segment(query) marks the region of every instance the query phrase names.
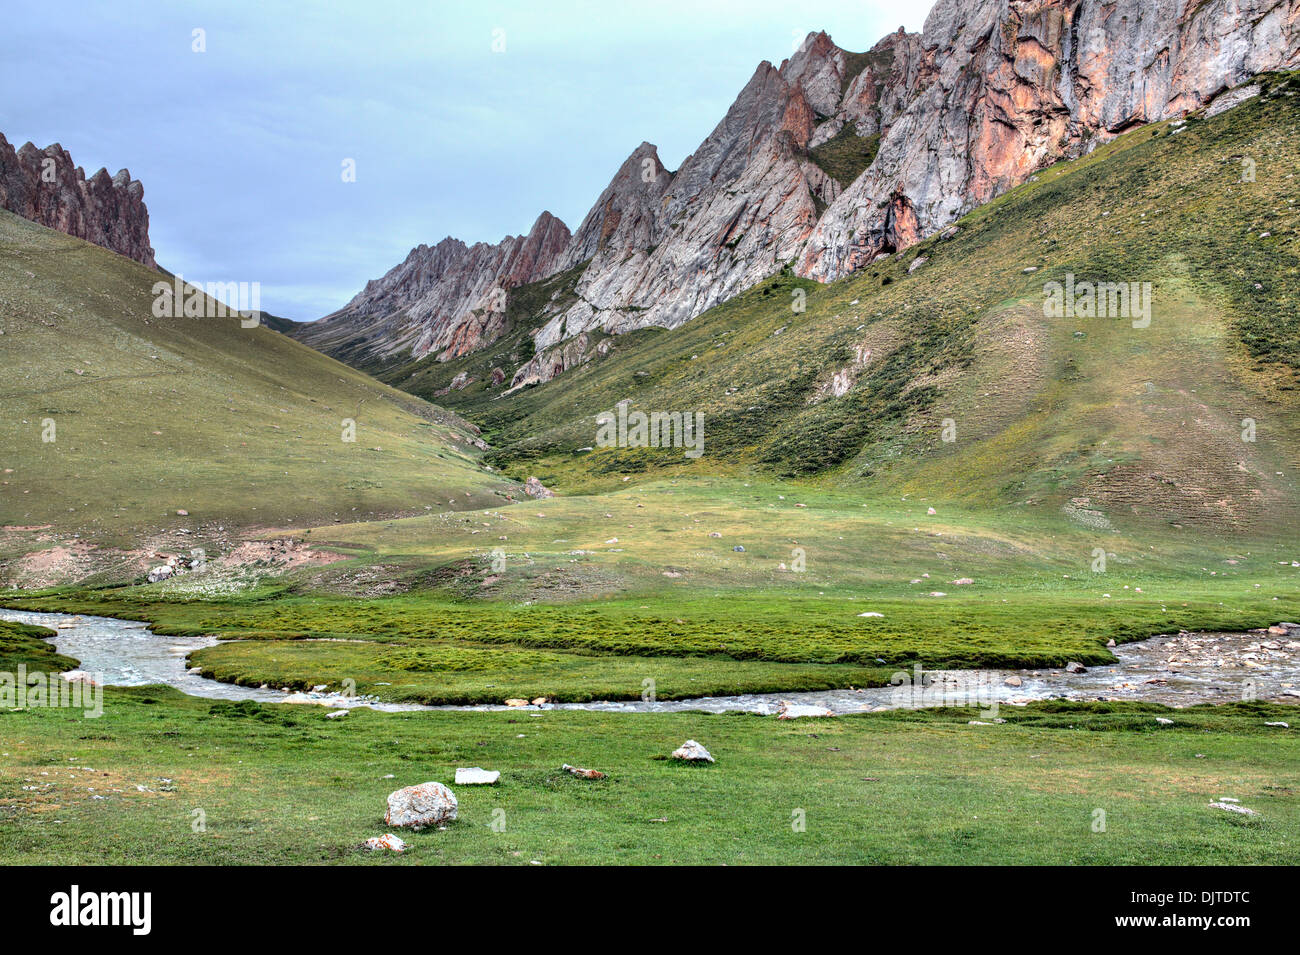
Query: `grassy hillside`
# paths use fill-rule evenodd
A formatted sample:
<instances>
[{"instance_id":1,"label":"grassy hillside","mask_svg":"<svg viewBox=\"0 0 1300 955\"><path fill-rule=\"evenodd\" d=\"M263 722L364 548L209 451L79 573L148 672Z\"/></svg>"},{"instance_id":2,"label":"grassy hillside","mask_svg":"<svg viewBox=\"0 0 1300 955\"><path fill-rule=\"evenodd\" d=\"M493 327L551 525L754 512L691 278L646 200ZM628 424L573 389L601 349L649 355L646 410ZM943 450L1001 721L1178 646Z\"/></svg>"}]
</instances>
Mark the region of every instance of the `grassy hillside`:
<instances>
[{"instance_id":1,"label":"grassy hillside","mask_svg":"<svg viewBox=\"0 0 1300 955\"><path fill-rule=\"evenodd\" d=\"M172 529L267 527L487 504L510 482L483 469L471 429L455 416L389 387L266 328L243 328L237 318L156 318L151 287L163 277L119 255L0 212L0 408L0 524L13 528L55 524L55 530L101 541L131 541ZM344 442L344 418L355 421L355 442Z\"/></svg>"},{"instance_id":2,"label":"grassy hillside","mask_svg":"<svg viewBox=\"0 0 1300 955\"><path fill-rule=\"evenodd\" d=\"M1300 325L1300 190L1300 80L1268 77L1266 95L1216 117L1136 129L1079 160L1060 164L961 220L957 228L828 287L780 275L671 332L648 330L614 339L612 353L546 384L501 398L514 368L499 354L507 384L478 383L438 398L485 427L499 463L568 490L612 488L626 475L764 474L1060 512L1097 524L1120 520L1259 529L1294 526L1300 494ZM585 448L595 444L596 415L626 398L633 409L705 412L706 454L691 462L678 451ZM1044 285L1070 275L1080 281L1151 282L1152 323L1136 329L1126 317L1046 317ZM430 360L379 374L419 395L440 393L474 358L441 365ZM1242 181L1245 159L1253 160L1254 181ZM806 296L806 312L792 309L797 295ZM1250 418L1256 440L1241 439ZM836 398L836 374L849 390ZM956 440L942 440L946 418Z\"/></svg>"}]
</instances>

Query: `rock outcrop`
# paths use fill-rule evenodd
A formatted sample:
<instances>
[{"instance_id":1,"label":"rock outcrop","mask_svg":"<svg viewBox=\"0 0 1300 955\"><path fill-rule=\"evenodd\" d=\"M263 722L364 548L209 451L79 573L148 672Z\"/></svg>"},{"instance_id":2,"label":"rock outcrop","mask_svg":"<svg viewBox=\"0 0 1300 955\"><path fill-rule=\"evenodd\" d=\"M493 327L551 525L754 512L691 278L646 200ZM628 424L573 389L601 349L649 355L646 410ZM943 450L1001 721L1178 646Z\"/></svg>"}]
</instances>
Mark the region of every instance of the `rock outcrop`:
<instances>
[{"instance_id":1,"label":"rock outcrop","mask_svg":"<svg viewBox=\"0 0 1300 955\"><path fill-rule=\"evenodd\" d=\"M143 198L143 186L124 169L112 176L103 168L88 179L81 167L75 166L68 152L59 143L39 149L29 142L16 150L0 133L0 206L34 222L96 244L133 259L151 268L157 268L149 238L149 217Z\"/></svg>"},{"instance_id":2,"label":"rock outcrop","mask_svg":"<svg viewBox=\"0 0 1300 955\"><path fill-rule=\"evenodd\" d=\"M559 268L572 237L566 225L548 212L543 212L527 235L507 237L497 244L479 243L470 246L450 236L433 246L421 245L410 251L405 261L369 284L340 311L296 330L297 337L325 353L336 354L344 345L374 356L386 356L408 349L417 358L432 353L445 360L473 351L495 340L505 328L508 290L551 275Z\"/></svg>"},{"instance_id":3,"label":"rock outcrop","mask_svg":"<svg viewBox=\"0 0 1300 955\"><path fill-rule=\"evenodd\" d=\"M366 353L459 356L491 342L505 331L503 307L511 288L572 268L578 273L571 295L556 296L532 319L534 356L493 385L509 389L542 382L611 350L610 336L648 326L673 328L790 265L803 276L829 282L916 242L1057 160L1076 156L1134 126L1186 114L1261 71L1300 66L1300 0L937 0L921 34L892 33L864 54L845 52L824 33L813 33L779 68L762 62L717 127L674 173L664 167L653 144L643 143L626 159L573 236L546 214L528 236L470 248L450 238L432 249L422 246L338 313L296 332L304 341L351 361L358 341ZM865 170L830 162L820 148L846 136L878 139L878 148Z\"/></svg>"},{"instance_id":4,"label":"rock outcrop","mask_svg":"<svg viewBox=\"0 0 1300 955\"><path fill-rule=\"evenodd\" d=\"M982 0L940 0L931 11L918 42L919 58L911 103L883 127L880 148L872 165L827 208L800 259L799 273L825 282L849 274L879 254L906 247L1057 160L1076 156L1132 127L1186 114L1259 72L1300 64L1300 2L1296 0Z\"/></svg>"}]
</instances>

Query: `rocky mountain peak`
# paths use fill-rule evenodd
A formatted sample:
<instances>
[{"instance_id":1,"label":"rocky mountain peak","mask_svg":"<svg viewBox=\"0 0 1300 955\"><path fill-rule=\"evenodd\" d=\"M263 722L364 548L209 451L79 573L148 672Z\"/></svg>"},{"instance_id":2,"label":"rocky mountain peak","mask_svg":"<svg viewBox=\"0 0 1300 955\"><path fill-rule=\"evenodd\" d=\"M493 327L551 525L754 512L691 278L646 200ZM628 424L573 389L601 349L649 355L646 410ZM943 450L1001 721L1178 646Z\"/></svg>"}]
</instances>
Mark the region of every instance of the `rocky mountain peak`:
<instances>
[{"instance_id":1,"label":"rocky mountain peak","mask_svg":"<svg viewBox=\"0 0 1300 955\"><path fill-rule=\"evenodd\" d=\"M643 142L624 160L563 251L557 252L559 228L522 250L460 253L455 266L407 261L340 311L300 334L311 344L362 340L370 353L391 354L404 348L448 358L491 341L505 326L482 318L478 305L485 289L532 280L586 263L567 304L548 304L535 319L534 357L510 377L511 386L543 381L591 358L592 331L614 334L648 326L673 328L793 263L798 274L824 281L843 277L883 254L905 248L1059 159L1076 156L1134 125L1182 115L1261 71L1300 66L1300 0L937 0L921 33L892 32L863 54L843 50L824 32L812 32L779 67L762 61L715 128L674 173L664 168L653 145Z\"/></svg>"},{"instance_id":2,"label":"rocky mountain peak","mask_svg":"<svg viewBox=\"0 0 1300 955\"><path fill-rule=\"evenodd\" d=\"M74 164L69 153L58 143L40 149L29 141L16 150L0 133L0 206L37 223L94 243L154 268L156 264L148 233L149 223L148 212L143 200L143 187L125 168L112 176L103 168L87 179L82 168Z\"/></svg>"}]
</instances>

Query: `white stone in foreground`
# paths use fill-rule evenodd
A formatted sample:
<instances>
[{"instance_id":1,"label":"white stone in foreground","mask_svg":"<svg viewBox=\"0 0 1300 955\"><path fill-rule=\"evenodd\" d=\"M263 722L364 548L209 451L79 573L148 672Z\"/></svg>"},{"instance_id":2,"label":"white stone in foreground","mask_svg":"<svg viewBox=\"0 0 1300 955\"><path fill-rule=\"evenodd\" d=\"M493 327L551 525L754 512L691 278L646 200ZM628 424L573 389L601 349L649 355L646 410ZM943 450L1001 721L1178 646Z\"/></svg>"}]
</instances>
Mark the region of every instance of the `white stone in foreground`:
<instances>
[{"instance_id":1,"label":"white stone in foreground","mask_svg":"<svg viewBox=\"0 0 1300 955\"><path fill-rule=\"evenodd\" d=\"M688 739L677 749L671 753L671 758L686 761L706 761L712 763L716 761L704 746L693 740Z\"/></svg>"},{"instance_id":2,"label":"white stone in foreground","mask_svg":"<svg viewBox=\"0 0 1300 955\"><path fill-rule=\"evenodd\" d=\"M405 842L393 834L386 834L382 836L368 838L363 844L363 848L373 851L387 850L399 853L405 851L407 846Z\"/></svg>"},{"instance_id":3,"label":"white stone in foreground","mask_svg":"<svg viewBox=\"0 0 1300 955\"><path fill-rule=\"evenodd\" d=\"M1256 811L1237 804L1222 801L1219 801L1208 804L1210 808L1214 808L1233 813L1249 816L1256 816L1260 814Z\"/></svg>"},{"instance_id":4,"label":"white stone in foreground","mask_svg":"<svg viewBox=\"0 0 1300 955\"><path fill-rule=\"evenodd\" d=\"M454 783L458 785L493 785L500 779L500 771L488 771L478 767L468 768L456 768Z\"/></svg>"},{"instance_id":5,"label":"white stone in foreground","mask_svg":"<svg viewBox=\"0 0 1300 955\"><path fill-rule=\"evenodd\" d=\"M456 819L458 803L450 788L438 782L427 782L395 791L387 797L386 825L419 829L439 825Z\"/></svg>"}]
</instances>

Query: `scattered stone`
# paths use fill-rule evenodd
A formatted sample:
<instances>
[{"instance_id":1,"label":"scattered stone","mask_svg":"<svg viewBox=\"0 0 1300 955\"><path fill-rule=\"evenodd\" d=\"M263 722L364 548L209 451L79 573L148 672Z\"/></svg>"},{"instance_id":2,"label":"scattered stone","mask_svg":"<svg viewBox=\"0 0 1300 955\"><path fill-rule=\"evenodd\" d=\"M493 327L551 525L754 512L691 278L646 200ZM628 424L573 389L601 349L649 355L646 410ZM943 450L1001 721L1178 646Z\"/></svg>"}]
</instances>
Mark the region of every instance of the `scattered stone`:
<instances>
[{"instance_id":1,"label":"scattered stone","mask_svg":"<svg viewBox=\"0 0 1300 955\"><path fill-rule=\"evenodd\" d=\"M1233 813L1249 816L1259 816L1258 812L1243 806L1219 800L1221 801L1212 802L1207 806L1214 808Z\"/></svg>"},{"instance_id":2,"label":"scattered stone","mask_svg":"<svg viewBox=\"0 0 1300 955\"><path fill-rule=\"evenodd\" d=\"M439 782L427 782L394 791L387 798L386 825L419 829L431 826L438 826L457 819L457 799L449 788Z\"/></svg>"},{"instance_id":3,"label":"scattered stone","mask_svg":"<svg viewBox=\"0 0 1300 955\"><path fill-rule=\"evenodd\" d=\"M504 701L505 705L511 707L521 707L529 705L529 701L525 699L515 698L509 698Z\"/></svg>"},{"instance_id":4,"label":"scattered stone","mask_svg":"<svg viewBox=\"0 0 1300 955\"><path fill-rule=\"evenodd\" d=\"M714 759L707 749L696 741L688 739L677 749L670 754L671 758L686 761L715 763Z\"/></svg>"},{"instance_id":5,"label":"scattered stone","mask_svg":"<svg viewBox=\"0 0 1300 955\"><path fill-rule=\"evenodd\" d=\"M548 698L542 696L535 698L531 701L531 705L540 706L545 704L548 702Z\"/></svg>"},{"instance_id":6,"label":"scattered stone","mask_svg":"<svg viewBox=\"0 0 1300 955\"><path fill-rule=\"evenodd\" d=\"M189 516L189 512L184 509L177 509L175 513L178 516Z\"/></svg>"},{"instance_id":7,"label":"scattered stone","mask_svg":"<svg viewBox=\"0 0 1300 955\"><path fill-rule=\"evenodd\" d=\"M384 834L386 835L368 838L362 845L364 849L372 851L381 851L385 850L400 853L407 849L407 844L398 837L392 834Z\"/></svg>"},{"instance_id":8,"label":"scattered stone","mask_svg":"<svg viewBox=\"0 0 1300 955\"><path fill-rule=\"evenodd\" d=\"M743 545L736 545L732 548L734 552L745 552L745 549Z\"/></svg>"},{"instance_id":9,"label":"scattered stone","mask_svg":"<svg viewBox=\"0 0 1300 955\"><path fill-rule=\"evenodd\" d=\"M345 709L339 709L326 714L326 718L331 719L335 719L347 716L349 711Z\"/></svg>"},{"instance_id":10,"label":"scattered stone","mask_svg":"<svg viewBox=\"0 0 1300 955\"><path fill-rule=\"evenodd\" d=\"M1083 673L1087 672L1087 668L1076 661L1069 661L1066 666L1066 672L1071 673Z\"/></svg>"},{"instance_id":11,"label":"scattered stone","mask_svg":"<svg viewBox=\"0 0 1300 955\"><path fill-rule=\"evenodd\" d=\"M927 511L927 515L931 515L932 516L937 514L936 508L932 507L928 507Z\"/></svg>"},{"instance_id":12,"label":"scattered stone","mask_svg":"<svg viewBox=\"0 0 1300 955\"><path fill-rule=\"evenodd\" d=\"M563 764L561 769L576 777L592 780L597 780L606 778L607 774L601 771L577 767L567 764Z\"/></svg>"},{"instance_id":13,"label":"scattered stone","mask_svg":"<svg viewBox=\"0 0 1300 955\"><path fill-rule=\"evenodd\" d=\"M523 490L526 495L533 498L541 499L554 497L554 492L546 487L534 476L530 476L523 486Z\"/></svg>"},{"instance_id":14,"label":"scattered stone","mask_svg":"<svg viewBox=\"0 0 1300 955\"><path fill-rule=\"evenodd\" d=\"M970 585L974 583L974 580L972 578L965 577L952 580L951 582L954 585Z\"/></svg>"},{"instance_id":15,"label":"scattered stone","mask_svg":"<svg viewBox=\"0 0 1300 955\"><path fill-rule=\"evenodd\" d=\"M1266 721L1264 725L1266 726L1275 727L1289 728L1289 724L1287 722L1279 721L1271 721L1273 722Z\"/></svg>"},{"instance_id":16,"label":"scattered stone","mask_svg":"<svg viewBox=\"0 0 1300 955\"><path fill-rule=\"evenodd\" d=\"M1175 723L1172 719L1161 717L1156 717L1156 722L1161 725L1172 725Z\"/></svg>"},{"instance_id":17,"label":"scattered stone","mask_svg":"<svg viewBox=\"0 0 1300 955\"><path fill-rule=\"evenodd\" d=\"M1014 675L1007 677L1004 681L1005 685L1016 687L1021 687L1023 683L1022 679L1019 676Z\"/></svg>"},{"instance_id":18,"label":"scattered stone","mask_svg":"<svg viewBox=\"0 0 1300 955\"><path fill-rule=\"evenodd\" d=\"M456 785L493 785L497 783L500 777L500 771L490 771L477 767L466 768L462 767L456 769L454 781Z\"/></svg>"},{"instance_id":19,"label":"scattered stone","mask_svg":"<svg viewBox=\"0 0 1300 955\"><path fill-rule=\"evenodd\" d=\"M1116 642L1113 638L1108 640L1106 644L1106 648L1114 648L1117 646Z\"/></svg>"},{"instance_id":20,"label":"scattered stone","mask_svg":"<svg viewBox=\"0 0 1300 955\"><path fill-rule=\"evenodd\" d=\"M872 618L883 618L883 613L877 612L871 612L869 611L858 614L857 616L861 617Z\"/></svg>"}]
</instances>

